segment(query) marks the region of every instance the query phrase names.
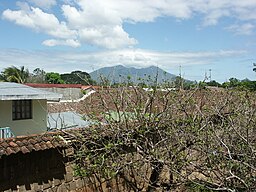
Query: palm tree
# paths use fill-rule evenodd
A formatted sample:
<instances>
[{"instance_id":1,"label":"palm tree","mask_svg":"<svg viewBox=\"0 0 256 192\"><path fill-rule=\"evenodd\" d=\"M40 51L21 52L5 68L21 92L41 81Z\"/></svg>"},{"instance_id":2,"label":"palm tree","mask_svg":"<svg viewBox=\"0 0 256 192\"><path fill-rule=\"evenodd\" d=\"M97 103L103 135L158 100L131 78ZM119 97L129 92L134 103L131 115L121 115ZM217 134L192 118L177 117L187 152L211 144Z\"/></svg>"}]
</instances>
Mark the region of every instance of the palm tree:
<instances>
[{"instance_id":1,"label":"palm tree","mask_svg":"<svg viewBox=\"0 0 256 192\"><path fill-rule=\"evenodd\" d=\"M26 82L29 76L29 71L27 68L26 70L24 66L19 67L21 68L20 69L14 66L10 67L5 68L1 75L2 79L5 81L9 82L24 83Z\"/></svg>"}]
</instances>

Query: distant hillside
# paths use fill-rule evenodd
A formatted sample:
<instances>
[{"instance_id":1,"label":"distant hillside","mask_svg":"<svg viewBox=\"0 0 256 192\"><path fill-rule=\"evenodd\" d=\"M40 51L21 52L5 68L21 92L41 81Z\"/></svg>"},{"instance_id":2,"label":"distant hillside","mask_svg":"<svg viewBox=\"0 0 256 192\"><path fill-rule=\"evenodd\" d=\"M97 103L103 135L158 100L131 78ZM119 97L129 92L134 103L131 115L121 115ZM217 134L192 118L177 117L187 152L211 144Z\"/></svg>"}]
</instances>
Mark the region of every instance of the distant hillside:
<instances>
[{"instance_id":1,"label":"distant hillside","mask_svg":"<svg viewBox=\"0 0 256 192\"><path fill-rule=\"evenodd\" d=\"M165 71L155 66L153 66L145 68L137 69L139 68L130 67L128 68L121 65L117 65L117 66L101 68L97 70L90 73L91 78L95 81L97 82L101 82L101 77L107 78L111 83L119 83L127 81L127 78L130 77L130 81L137 83L141 82L143 78L143 80L148 80L150 76L153 81L155 78L157 74L158 76L158 82L161 83L165 81L172 81L174 80L176 76Z\"/></svg>"}]
</instances>

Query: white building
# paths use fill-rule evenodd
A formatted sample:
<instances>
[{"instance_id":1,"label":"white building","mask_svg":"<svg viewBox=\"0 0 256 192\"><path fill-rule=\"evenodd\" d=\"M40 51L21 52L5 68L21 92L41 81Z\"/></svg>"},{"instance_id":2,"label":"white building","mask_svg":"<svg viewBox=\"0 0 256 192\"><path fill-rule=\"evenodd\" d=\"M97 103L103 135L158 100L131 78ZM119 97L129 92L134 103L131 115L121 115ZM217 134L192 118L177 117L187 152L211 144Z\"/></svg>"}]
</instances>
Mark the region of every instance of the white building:
<instances>
[{"instance_id":1,"label":"white building","mask_svg":"<svg viewBox=\"0 0 256 192\"><path fill-rule=\"evenodd\" d=\"M5 82L0 82L0 138L4 138L14 136L26 135L43 133L47 131L47 100L58 100L63 96L60 94L44 91L21 84Z\"/></svg>"}]
</instances>

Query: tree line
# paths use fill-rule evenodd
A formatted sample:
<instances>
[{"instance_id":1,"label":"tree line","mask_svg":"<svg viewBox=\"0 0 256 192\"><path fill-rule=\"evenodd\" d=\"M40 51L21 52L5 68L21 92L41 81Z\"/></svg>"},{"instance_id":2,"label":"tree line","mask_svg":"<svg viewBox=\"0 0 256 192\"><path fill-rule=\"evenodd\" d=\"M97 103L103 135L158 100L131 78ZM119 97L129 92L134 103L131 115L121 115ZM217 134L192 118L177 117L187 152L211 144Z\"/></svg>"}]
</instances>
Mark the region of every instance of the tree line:
<instances>
[{"instance_id":1,"label":"tree line","mask_svg":"<svg viewBox=\"0 0 256 192\"><path fill-rule=\"evenodd\" d=\"M111 84L109 79L102 77L101 82L97 82L93 80L90 75L86 72L77 70L70 73L66 73L62 74L55 72L47 72L42 69L38 68L35 69L31 72L23 66L19 68L15 66L5 68L0 75L0 81L12 82L21 83L38 83L61 84L71 84L94 85L99 85L111 87L117 87L128 84L131 86L136 84L130 80L129 76L127 77L127 81L122 83L117 83ZM256 81L254 81L247 79L240 80L236 78L230 78L227 82L220 83L214 80L208 81L190 81L186 80L179 76L178 76L171 82L168 81L159 86L169 87L173 87L179 89L186 89L184 90L194 89L198 87L202 88L213 87L217 87L229 89L236 89L245 90L256 91ZM149 87L154 80L152 79L142 79L135 85L142 87ZM256 67L252 70L256 72ZM253 65L256 66L256 64Z\"/></svg>"},{"instance_id":2,"label":"tree line","mask_svg":"<svg viewBox=\"0 0 256 192\"><path fill-rule=\"evenodd\" d=\"M19 68L15 66L5 68L1 73L0 76L0 81L10 82L23 83L39 83L60 84L81 84L86 85L93 84L95 83L87 72L79 71L79 70L68 73L61 74L56 72L47 72L42 69L38 68L34 69L32 73L26 68L23 65Z\"/></svg>"},{"instance_id":3,"label":"tree line","mask_svg":"<svg viewBox=\"0 0 256 192\"><path fill-rule=\"evenodd\" d=\"M206 86L223 87L221 88L234 89L247 90L256 91L256 81L253 81L246 78L247 79L240 80L236 78L231 78L227 81L222 83L220 83L214 80L207 82L200 82L200 86L204 87Z\"/></svg>"}]
</instances>

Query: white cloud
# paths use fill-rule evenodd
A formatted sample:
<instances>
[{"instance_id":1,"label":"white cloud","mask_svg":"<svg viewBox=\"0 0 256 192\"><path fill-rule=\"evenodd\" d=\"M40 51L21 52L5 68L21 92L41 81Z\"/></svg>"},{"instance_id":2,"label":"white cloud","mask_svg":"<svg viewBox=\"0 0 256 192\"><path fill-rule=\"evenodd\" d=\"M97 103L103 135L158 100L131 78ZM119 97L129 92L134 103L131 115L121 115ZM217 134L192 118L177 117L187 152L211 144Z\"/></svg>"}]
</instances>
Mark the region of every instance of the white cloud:
<instances>
[{"instance_id":1,"label":"white cloud","mask_svg":"<svg viewBox=\"0 0 256 192\"><path fill-rule=\"evenodd\" d=\"M5 10L3 13L3 18L14 22L19 25L27 27L35 30L39 32L43 32L54 37L59 38L76 38L76 32L75 30L71 30L67 27L65 22L59 22L59 20L54 16L56 15L46 13L41 10L42 9L32 7L31 10L27 11L21 10L17 11L13 11L9 9Z\"/></svg>"},{"instance_id":2,"label":"white cloud","mask_svg":"<svg viewBox=\"0 0 256 192\"><path fill-rule=\"evenodd\" d=\"M41 43L44 45L49 46L51 47L59 45L70 46L76 48L74 47L79 47L81 46L80 42L76 41L78 40L68 39L64 40L48 39L50 40L46 40Z\"/></svg>"},{"instance_id":3,"label":"white cloud","mask_svg":"<svg viewBox=\"0 0 256 192\"><path fill-rule=\"evenodd\" d=\"M35 6L36 6L43 9L49 9L55 5L57 4L56 0L28 0L28 2L29 2Z\"/></svg>"},{"instance_id":4,"label":"white cloud","mask_svg":"<svg viewBox=\"0 0 256 192\"><path fill-rule=\"evenodd\" d=\"M239 24L232 25L226 28L228 30L233 32L237 35L250 35L252 34L254 29L255 29L255 26L253 24L249 23L244 23L246 24L238 25Z\"/></svg>"},{"instance_id":5,"label":"white cloud","mask_svg":"<svg viewBox=\"0 0 256 192\"><path fill-rule=\"evenodd\" d=\"M31 71L37 67L42 68L48 72L53 71L60 72L58 73L70 72L77 69L89 72L102 67L118 65L124 65L130 67L145 67L153 65L156 65L163 69L169 71L174 68L178 68L180 64L185 68L190 66L192 67L212 64L213 65L221 59L233 59L236 57L248 54L242 50L227 50L211 52L161 52L137 49L127 49L110 51L92 52L80 52L76 51L72 52L68 51L68 52L63 51L61 52L57 51L51 52L33 51L7 50L0 50L0 70L9 66L10 63L16 66L25 66L31 70Z\"/></svg>"},{"instance_id":6,"label":"white cloud","mask_svg":"<svg viewBox=\"0 0 256 192\"><path fill-rule=\"evenodd\" d=\"M154 22L157 18L164 17L173 17L179 20L188 19L198 15L202 18L201 25L205 27L211 25L217 25L223 17L230 17L235 23L239 22L245 29L247 26L247 33L251 33L254 26L248 26L247 22L251 25L255 25L256 16L255 12L256 6L256 0L166 0L113 0L63 0L58 2L64 17L61 22L55 14L46 13L52 6L56 5L57 0L28 0L29 5L21 5L21 10L15 11L8 9L3 12L3 18L7 19L19 25L31 28L39 32L42 32L54 37L56 42L60 39L67 40L71 39L82 44L86 44L113 49L126 47L130 47L138 43L136 39L130 36L123 27L124 22L134 23L143 22ZM237 33L237 30L229 30ZM51 43L52 45L58 43ZM36 7L31 7L31 5Z\"/></svg>"},{"instance_id":7,"label":"white cloud","mask_svg":"<svg viewBox=\"0 0 256 192\"><path fill-rule=\"evenodd\" d=\"M30 7L28 3L27 2L23 2L17 1L16 4L21 10L28 11L30 10Z\"/></svg>"},{"instance_id":8,"label":"white cloud","mask_svg":"<svg viewBox=\"0 0 256 192\"><path fill-rule=\"evenodd\" d=\"M130 38L128 33L125 32L121 26L101 26L103 27L95 28L87 28L80 30L79 36L80 36L81 41L88 43L92 45L96 45L100 47L105 47L111 49L113 49L125 47L128 45L134 45L138 42L133 38Z\"/></svg>"},{"instance_id":9,"label":"white cloud","mask_svg":"<svg viewBox=\"0 0 256 192\"><path fill-rule=\"evenodd\" d=\"M209 13L204 19L203 25L207 26L216 25L217 25L218 22L220 18L224 17L225 15L226 17L230 15L230 14L229 10L216 9L218 10L214 10Z\"/></svg>"}]
</instances>

